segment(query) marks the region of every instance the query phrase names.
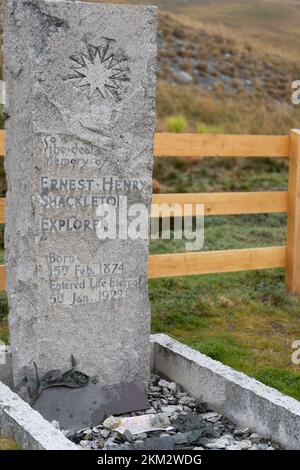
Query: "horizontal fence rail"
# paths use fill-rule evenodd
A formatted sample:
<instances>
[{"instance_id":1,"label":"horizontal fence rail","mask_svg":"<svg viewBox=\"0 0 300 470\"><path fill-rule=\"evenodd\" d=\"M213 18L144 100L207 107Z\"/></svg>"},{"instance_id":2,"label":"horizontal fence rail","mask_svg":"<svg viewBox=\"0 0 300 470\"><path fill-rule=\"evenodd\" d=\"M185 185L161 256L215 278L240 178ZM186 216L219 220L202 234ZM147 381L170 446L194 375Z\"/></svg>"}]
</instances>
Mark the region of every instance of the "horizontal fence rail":
<instances>
[{"instance_id":1,"label":"horizontal fence rail","mask_svg":"<svg viewBox=\"0 0 300 470\"><path fill-rule=\"evenodd\" d=\"M234 193L214 193L154 194L152 200L151 218L169 216L174 217L202 215L202 211L197 209L196 205L200 204L204 205L204 215L232 215L251 214L274 213L287 212L287 192L238 192ZM0 224L5 224L5 198L0 198ZM169 212L161 212L161 208L154 205L161 205L166 203L169 207ZM183 206L187 205L193 205L189 208Z\"/></svg>"},{"instance_id":2,"label":"horizontal fence rail","mask_svg":"<svg viewBox=\"0 0 300 470\"><path fill-rule=\"evenodd\" d=\"M275 158L288 157L289 153L289 136L283 135L233 135L211 134L187 134L165 133L155 133L154 152L155 157L191 157L195 158L210 157L271 157ZM4 156L5 152L5 131L0 130L0 156Z\"/></svg>"},{"instance_id":3,"label":"horizontal fence rail","mask_svg":"<svg viewBox=\"0 0 300 470\"><path fill-rule=\"evenodd\" d=\"M152 204L168 204L171 210L174 203L180 207L174 206L174 211L170 214L180 217L183 213L183 206L188 204L192 205L190 212L184 212L184 215L194 215L201 214L201 211L197 211L196 204L204 204L204 215L230 215L253 214L270 213L287 212L288 192L245 192L223 193L198 193L170 194L154 194L152 198ZM157 207L152 205L151 215L153 218L161 215Z\"/></svg>"},{"instance_id":4,"label":"horizontal fence rail","mask_svg":"<svg viewBox=\"0 0 300 470\"><path fill-rule=\"evenodd\" d=\"M208 157L288 157L289 153L289 136L255 135L233 135L211 134L185 134L163 133L156 133L155 138L154 155L157 157L191 157L195 158Z\"/></svg>"},{"instance_id":5,"label":"horizontal fence rail","mask_svg":"<svg viewBox=\"0 0 300 470\"><path fill-rule=\"evenodd\" d=\"M171 254L153 255L149 257L149 278L171 277L218 273L235 272L247 270L269 269L285 267L286 259L286 246L281 247L274 247L243 249L233 250L183 253Z\"/></svg>"},{"instance_id":6,"label":"horizontal fence rail","mask_svg":"<svg viewBox=\"0 0 300 470\"><path fill-rule=\"evenodd\" d=\"M184 253L155 255L149 256L149 268L148 272L149 278L171 277L218 273L234 272L248 270L269 269L285 267L286 259L286 247L273 247L245 249L234 250ZM5 289L5 266L0 266L0 290Z\"/></svg>"}]
</instances>

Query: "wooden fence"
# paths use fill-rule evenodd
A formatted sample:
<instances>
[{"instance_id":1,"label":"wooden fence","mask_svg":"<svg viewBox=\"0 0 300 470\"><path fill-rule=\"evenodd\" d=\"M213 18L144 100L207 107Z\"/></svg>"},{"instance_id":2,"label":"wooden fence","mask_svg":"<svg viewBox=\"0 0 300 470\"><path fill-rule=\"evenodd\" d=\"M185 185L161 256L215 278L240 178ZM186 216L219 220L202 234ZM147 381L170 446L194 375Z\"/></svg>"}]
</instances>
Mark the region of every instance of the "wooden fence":
<instances>
[{"instance_id":1,"label":"wooden fence","mask_svg":"<svg viewBox=\"0 0 300 470\"><path fill-rule=\"evenodd\" d=\"M153 194L153 203L160 204L164 203L173 204L204 204L205 215L230 215L288 212L288 225L287 246L203 252L188 252L175 254L153 255L149 258L149 278L168 277L262 269L286 268L286 284L289 292L300 292L300 130L292 130L289 136L223 135L171 134L166 133L156 134L154 151L155 157L186 157L190 158L213 157L258 157L289 158L289 187L287 192L252 192L176 194ZM0 197L0 223L5 223L5 199ZM0 266L0 289L5 289L5 266ZM0 131L0 155L5 156L4 139L4 131Z\"/></svg>"}]
</instances>

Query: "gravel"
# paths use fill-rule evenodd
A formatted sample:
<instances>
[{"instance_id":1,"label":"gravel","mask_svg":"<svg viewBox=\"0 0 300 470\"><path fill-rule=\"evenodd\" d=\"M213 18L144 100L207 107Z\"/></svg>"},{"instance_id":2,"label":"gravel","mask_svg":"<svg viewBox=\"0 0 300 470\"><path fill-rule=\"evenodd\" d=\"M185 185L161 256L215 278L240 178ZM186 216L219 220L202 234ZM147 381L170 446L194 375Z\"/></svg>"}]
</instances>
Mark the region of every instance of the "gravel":
<instances>
[{"instance_id":1,"label":"gravel","mask_svg":"<svg viewBox=\"0 0 300 470\"><path fill-rule=\"evenodd\" d=\"M148 396L151 409L137 412L118 417L110 416L104 422L93 428L82 429L72 433L65 432L70 439L77 444L79 449L112 450L172 450L176 449L193 450L271 450L280 449L279 445L264 438L246 428L242 429L237 427L223 416L209 409L207 404L196 399L181 389L177 384L168 381L157 376L153 376L148 386ZM147 415L149 419L158 414L170 424L166 429L160 429L144 432L134 433L132 428L119 432L115 429L122 423L121 418Z\"/></svg>"}]
</instances>

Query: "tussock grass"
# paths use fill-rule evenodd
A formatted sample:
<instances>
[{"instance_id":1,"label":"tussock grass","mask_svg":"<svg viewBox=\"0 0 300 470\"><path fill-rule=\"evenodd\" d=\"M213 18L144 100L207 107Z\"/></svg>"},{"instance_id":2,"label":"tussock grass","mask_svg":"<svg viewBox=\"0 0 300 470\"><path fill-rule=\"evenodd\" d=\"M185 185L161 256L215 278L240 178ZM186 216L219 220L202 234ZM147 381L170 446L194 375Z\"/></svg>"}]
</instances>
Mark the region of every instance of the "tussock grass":
<instances>
[{"instance_id":1,"label":"tussock grass","mask_svg":"<svg viewBox=\"0 0 300 470\"><path fill-rule=\"evenodd\" d=\"M266 101L262 100L260 96L244 96L237 99L225 97L217 92L215 94L209 95L204 92L197 86L189 86L171 85L164 81L159 81L157 92L157 131L166 131L168 121L170 117L180 115L184 116L188 123L188 130L192 132L196 132L198 123L200 122L208 126L222 126L225 133L242 134L288 134L291 128L299 127L300 117L300 107L295 107L288 103Z\"/></svg>"},{"instance_id":2,"label":"tussock grass","mask_svg":"<svg viewBox=\"0 0 300 470\"><path fill-rule=\"evenodd\" d=\"M20 447L13 439L6 437L0 435L0 451L9 450L20 450Z\"/></svg>"}]
</instances>

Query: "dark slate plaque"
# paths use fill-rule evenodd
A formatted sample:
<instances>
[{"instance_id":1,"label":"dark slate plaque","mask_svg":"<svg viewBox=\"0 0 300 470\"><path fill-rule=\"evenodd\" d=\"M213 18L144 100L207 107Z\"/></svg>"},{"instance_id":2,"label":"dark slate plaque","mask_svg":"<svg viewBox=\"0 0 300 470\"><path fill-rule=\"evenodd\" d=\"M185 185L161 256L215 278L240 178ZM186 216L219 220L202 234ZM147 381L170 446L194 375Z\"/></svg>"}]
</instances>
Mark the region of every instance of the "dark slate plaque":
<instances>
[{"instance_id":1,"label":"dark slate plaque","mask_svg":"<svg viewBox=\"0 0 300 470\"><path fill-rule=\"evenodd\" d=\"M103 385L90 381L87 385L81 388L53 387L44 390L32 407L41 413L41 415L49 421L55 420L59 422L60 428L71 431L99 425L105 418L111 415L118 415L135 411L144 410L150 407L145 389L142 384L132 383L125 383L110 385Z\"/></svg>"}]
</instances>

